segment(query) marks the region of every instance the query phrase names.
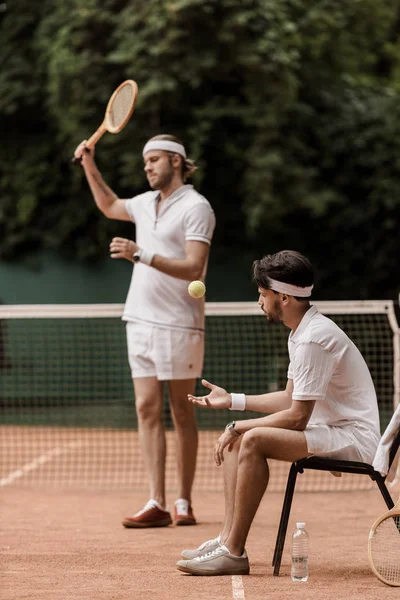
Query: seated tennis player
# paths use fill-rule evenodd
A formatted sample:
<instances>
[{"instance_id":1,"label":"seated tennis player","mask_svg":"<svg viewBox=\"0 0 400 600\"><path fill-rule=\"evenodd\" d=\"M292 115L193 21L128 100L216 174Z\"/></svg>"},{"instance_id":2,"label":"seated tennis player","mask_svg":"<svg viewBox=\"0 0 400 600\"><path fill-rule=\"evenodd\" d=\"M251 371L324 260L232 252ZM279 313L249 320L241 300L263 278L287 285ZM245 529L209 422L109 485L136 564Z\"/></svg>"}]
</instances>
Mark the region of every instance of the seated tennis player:
<instances>
[{"instance_id":1,"label":"seated tennis player","mask_svg":"<svg viewBox=\"0 0 400 600\"><path fill-rule=\"evenodd\" d=\"M292 462L314 455L372 463L380 437L379 417L376 394L370 372L359 350L343 331L331 320L320 313L309 301L313 287L313 270L307 258L295 251L282 251L255 262L253 266L253 276L259 292L259 305L269 323L282 323L290 329L288 344L289 357L288 378L285 390L258 395L233 394L204 380L203 385L211 390L207 397L188 396L189 401L200 407L217 409L248 410L268 414L259 418L229 422L216 444L214 454L216 464L224 466L226 514L222 530L217 538L205 542L195 550L185 550L176 567L183 572L200 575L242 575L250 572L245 546L250 527L269 481L268 458Z\"/></svg>"}]
</instances>

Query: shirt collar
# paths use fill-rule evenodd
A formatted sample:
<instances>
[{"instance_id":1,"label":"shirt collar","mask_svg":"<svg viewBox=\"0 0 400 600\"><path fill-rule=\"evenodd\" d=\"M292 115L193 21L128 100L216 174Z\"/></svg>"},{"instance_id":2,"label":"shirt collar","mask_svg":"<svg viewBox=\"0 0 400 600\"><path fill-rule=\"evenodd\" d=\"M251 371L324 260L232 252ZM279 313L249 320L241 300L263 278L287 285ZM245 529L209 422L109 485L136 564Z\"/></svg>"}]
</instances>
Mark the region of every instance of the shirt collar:
<instances>
[{"instance_id":1,"label":"shirt collar","mask_svg":"<svg viewBox=\"0 0 400 600\"><path fill-rule=\"evenodd\" d=\"M173 201L181 198L188 190L193 188L193 184L183 184L169 196L164 200L164 204L169 203ZM157 204L160 198L160 194L159 191L155 198L155 200L156 204Z\"/></svg>"},{"instance_id":2,"label":"shirt collar","mask_svg":"<svg viewBox=\"0 0 400 600\"><path fill-rule=\"evenodd\" d=\"M302 334L308 325L310 321L319 310L315 306L311 306L308 310L303 316L303 317L295 331L291 330L289 337L290 341L295 342L298 337Z\"/></svg>"}]
</instances>

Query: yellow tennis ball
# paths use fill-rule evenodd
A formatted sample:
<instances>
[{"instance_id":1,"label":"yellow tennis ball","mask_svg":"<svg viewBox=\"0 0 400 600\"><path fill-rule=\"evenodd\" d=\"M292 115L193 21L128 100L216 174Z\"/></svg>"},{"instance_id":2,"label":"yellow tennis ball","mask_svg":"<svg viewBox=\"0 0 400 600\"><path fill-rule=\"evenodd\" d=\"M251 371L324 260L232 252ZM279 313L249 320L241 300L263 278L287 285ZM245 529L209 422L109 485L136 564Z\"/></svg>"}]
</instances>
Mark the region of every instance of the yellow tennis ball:
<instances>
[{"instance_id":1,"label":"yellow tennis ball","mask_svg":"<svg viewBox=\"0 0 400 600\"><path fill-rule=\"evenodd\" d=\"M196 298L200 298L204 296L206 289L205 284L201 281L197 280L191 282L188 287L188 292L191 297Z\"/></svg>"}]
</instances>

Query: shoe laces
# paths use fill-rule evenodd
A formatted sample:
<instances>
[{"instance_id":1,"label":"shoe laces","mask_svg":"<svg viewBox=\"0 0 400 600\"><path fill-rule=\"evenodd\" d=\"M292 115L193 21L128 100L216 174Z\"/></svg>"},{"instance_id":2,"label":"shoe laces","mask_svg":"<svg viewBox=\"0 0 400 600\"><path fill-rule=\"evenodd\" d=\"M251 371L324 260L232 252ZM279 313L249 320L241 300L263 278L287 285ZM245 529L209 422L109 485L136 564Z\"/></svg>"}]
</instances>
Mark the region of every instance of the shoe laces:
<instances>
[{"instance_id":1,"label":"shoe laces","mask_svg":"<svg viewBox=\"0 0 400 600\"><path fill-rule=\"evenodd\" d=\"M220 545L219 547L198 557L197 560L201 561L212 557L216 557L226 552Z\"/></svg>"},{"instance_id":2,"label":"shoe laces","mask_svg":"<svg viewBox=\"0 0 400 600\"><path fill-rule=\"evenodd\" d=\"M219 543L220 540L218 536L217 538L211 539L206 541L199 546L199 550L202 550L210 546L216 544L214 543Z\"/></svg>"}]
</instances>

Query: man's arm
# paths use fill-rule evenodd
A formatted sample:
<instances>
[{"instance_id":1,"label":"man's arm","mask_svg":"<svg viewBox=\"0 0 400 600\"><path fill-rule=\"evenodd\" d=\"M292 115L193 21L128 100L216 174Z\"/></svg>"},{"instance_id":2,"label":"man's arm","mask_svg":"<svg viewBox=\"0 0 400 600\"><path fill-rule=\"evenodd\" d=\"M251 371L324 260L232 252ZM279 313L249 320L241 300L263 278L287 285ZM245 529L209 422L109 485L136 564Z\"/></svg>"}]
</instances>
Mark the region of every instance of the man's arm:
<instances>
[{"instance_id":1,"label":"man's arm","mask_svg":"<svg viewBox=\"0 0 400 600\"><path fill-rule=\"evenodd\" d=\"M272 427L291 430L302 431L306 428L314 408L315 400L293 400L290 407L267 416L255 419L251 419L240 421L236 421L235 429L238 433L242 434L256 427Z\"/></svg>"},{"instance_id":2,"label":"man's arm","mask_svg":"<svg viewBox=\"0 0 400 600\"><path fill-rule=\"evenodd\" d=\"M191 281L201 278L205 270L209 253L209 246L207 243L198 241L187 241L185 246L186 256L184 259L177 259L165 257L156 254L152 257L150 266L166 274L176 278ZM133 262L133 254L139 250L138 246L134 241L122 238L114 238L110 245L111 258L124 258L129 261Z\"/></svg>"},{"instance_id":3,"label":"man's arm","mask_svg":"<svg viewBox=\"0 0 400 600\"><path fill-rule=\"evenodd\" d=\"M246 395L246 410L265 413L269 414L278 412L283 410L289 408L292 404L293 380L289 379L287 381L286 389L282 391L272 392L259 395Z\"/></svg>"},{"instance_id":4,"label":"man's arm","mask_svg":"<svg viewBox=\"0 0 400 600\"><path fill-rule=\"evenodd\" d=\"M207 243L198 241L187 241L185 245L186 257L183 259L174 259L161 256L156 254L151 262L151 266L164 273L173 277L189 281L200 279L203 275L208 259L210 246Z\"/></svg>"},{"instance_id":5,"label":"man's arm","mask_svg":"<svg viewBox=\"0 0 400 600\"><path fill-rule=\"evenodd\" d=\"M293 380L287 379L286 390L257 395L246 395L246 409L266 414L275 413L290 408L292 404ZM193 404L203 408L220 409L232 408L232 396L225 389L215 385L203 379L201 384L212 391L206 396L195 396L189 393L188 398Z\"/></svg>"},{"instance_id":6,"label":"man's arm","mask_svg":"<svg viewBox=\"0 0 400 600\"><path fill-rule=\"evenodd\" d=\"M297 430L304 430L314 409L315 400L292 400L293 386L293 380L289 378L285 391L273 392L261 395L246 396L246 410L250 410L267 413L267 416L256 419L249 419L236 422L235 428L239 433L243 433L255 427L273 427ZM190 394L188 396L188 400L198 406L205 408L221 409L231 408L231 396L226 390L202 379L202 384L211 390L211 393L203 397L196 397Z\"/></svg>"},{"instance_id":7,"label":"man's arm","mask_svg":"<svg viewBox=\"0 0 400 600\"><path fill-rule=\"evenodd\" d=\"M80 160L82 166L87 180L96 204L101 212L108 218L113 219L127 221L132 221L125 210L125 200L121 200L105 182L94 161L94 149L86 149L84 140L77 148L75 152L75 157Z\"/></svg>"}]
</instances>

